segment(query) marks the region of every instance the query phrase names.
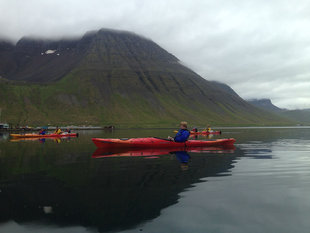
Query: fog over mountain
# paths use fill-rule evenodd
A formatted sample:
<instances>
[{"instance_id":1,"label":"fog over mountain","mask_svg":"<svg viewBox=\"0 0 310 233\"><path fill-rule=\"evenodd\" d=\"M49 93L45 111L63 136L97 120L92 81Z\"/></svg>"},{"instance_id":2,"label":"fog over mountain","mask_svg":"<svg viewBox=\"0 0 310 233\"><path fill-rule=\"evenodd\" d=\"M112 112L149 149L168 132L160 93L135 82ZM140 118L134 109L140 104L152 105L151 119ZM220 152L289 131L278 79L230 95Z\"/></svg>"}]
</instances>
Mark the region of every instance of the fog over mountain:
<instances>
[{"instance_id":1,"label":"fog over mountain","mask_svg":"<svg viewBox=\"0 0 310 233\"><path fill-rule=\"evenodd\" d=\"M47 0L43 1L35 0L22 1L18 0L1 0L0 5L0 38L15 42L24 36L31 36L49 38L72 37L79 37L86 31L102 28L129 30L148 37L170 52L203 77L209 80L215 80L229 84L240 96L247 99L256 98L269 98L278 106L282 108L310 108L310 33L308 29L310 25L310 1L300 0L297 5L294 1L277 0L263 1L253 0L227 1L221 0L217 1L205 0L190 1L162 0L155 1L123 0L110 1L100 0L91 0L87 1L75 0Z\"/></svg>"}]
</instances>

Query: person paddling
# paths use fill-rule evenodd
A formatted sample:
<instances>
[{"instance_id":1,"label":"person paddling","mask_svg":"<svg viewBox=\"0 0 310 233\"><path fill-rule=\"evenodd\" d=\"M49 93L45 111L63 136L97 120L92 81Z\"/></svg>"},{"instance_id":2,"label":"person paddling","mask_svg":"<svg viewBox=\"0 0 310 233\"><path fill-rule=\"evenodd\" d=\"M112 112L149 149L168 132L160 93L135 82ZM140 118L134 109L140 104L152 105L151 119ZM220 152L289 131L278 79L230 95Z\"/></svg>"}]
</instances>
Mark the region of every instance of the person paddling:
<instances>
[{"instance_id":1,"label":"person paddling","mask_svg":"<svg viewBox=\"0 0 310 233\"><path fill-rule=\"evenodd\" d=\"M195 133L199 132L198 131L198 128L196 127L194 127L191 131Z\"/></svg>"},{"instance_id":2,"label":"person paddling","mask_svg":"<svg viewBox=\"0 0 310 233\"><path fill-rule=\"evenodd\" d=\"M61 134L62 133L61 129L57 126L54 132L54 134Z\"/></svg>"},{"instance_id":3,"label":"person paddling","mask_svg":"<svg viewBox=\"0 0 310 233\"><path fill-rule=\"evenodd\" d=\"M41 128L41 130L39 132L40 135L45 135L46 133L45 129L43 128Z\"/></svg>"},{"instance_id":4,"label":"person paddling","mask_svg":"<svg viewBox=\"0 0 310 233\"><path fill-rule=\"evenodd\" d=\"M210 126L211 125L208 125L206 131L209 132L213 132L213 131Z\"/></svg>"},{"instance_id":5,"label":"person paddling","mask_svg":"<svg viewBox=\"0 0 310 233\"><path fill-rule=\"evenodd\" d=\"M174 138L169 136L168 139L172 141L179 142L183 142L187 141L190 135L189 129L188 131L187 128L187 122L183 121L180 124L180 129L177 134L176 134Z\"/></svg>"}]
</instances>

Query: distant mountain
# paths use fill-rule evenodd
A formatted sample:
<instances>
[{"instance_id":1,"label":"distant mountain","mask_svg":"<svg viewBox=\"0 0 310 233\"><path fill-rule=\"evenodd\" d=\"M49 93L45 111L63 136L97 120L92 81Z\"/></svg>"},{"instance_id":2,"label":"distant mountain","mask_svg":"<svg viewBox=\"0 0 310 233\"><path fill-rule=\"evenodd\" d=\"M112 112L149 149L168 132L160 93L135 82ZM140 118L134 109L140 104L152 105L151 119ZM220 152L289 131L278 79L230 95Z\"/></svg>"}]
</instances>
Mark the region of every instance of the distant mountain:
<instances>
[{"instance_id":1,"label":"distant mountain","mask_svg":"<svg viewBox=\"0 0 310 233\"><path fill-rule=\"evenodd\" d=\"M284 111L281 115L291 120L296 121L303 125L310 125L310 109L302 109L300 110L290 110Z\"/></svg>"},{"instance_id":2,"label":"distant mountain","mask_svg":"<svg viewBox=\"0 0 310 233\"><path fill-rule=\"evenodd\" d=\"M284 109L282 109L276 106L272 103L270 99L250 99L252 100L248 100L248 102L255 106L263 109L266 110L274 112L282 112L286 110Z\"/></svg>"},{"instance_id":3,"label":"distant mountain","mask_svg":"<svg viewBox=\"0 0 310 233\"><path fill-rule=\"evenodd\" d=\"M280 116L296 122L300 124L310 125L310 109L292 110L283 109L276 106L272 103L270 99L251 99L253 100L248 100L249 103L257 107L270 112L278 114Z\"/></svg>"},{"instance_id":4,"label":"distant mountain","mask_svg":"<svg viewBox=\"0 0 310 233\"><path fill-rule=\"evenodd\" d=\"M23 38L15 45L5 42L0 44L0 100L0 107L2 111L2 119L12 123L45 125L49 123L54 124L111 124L125 126L145 127L174 126L181 120L186 120L193 124L244 125L270 125L289 124L289 121L271 113L261 110L246 102L227 86L217 83L207 81L188 68L182 65L177 58L160 47L151 40L129 32L102 29L98 31L89 33L78 39L52 41L27 38Z\"/></svg>"}]
</instances>

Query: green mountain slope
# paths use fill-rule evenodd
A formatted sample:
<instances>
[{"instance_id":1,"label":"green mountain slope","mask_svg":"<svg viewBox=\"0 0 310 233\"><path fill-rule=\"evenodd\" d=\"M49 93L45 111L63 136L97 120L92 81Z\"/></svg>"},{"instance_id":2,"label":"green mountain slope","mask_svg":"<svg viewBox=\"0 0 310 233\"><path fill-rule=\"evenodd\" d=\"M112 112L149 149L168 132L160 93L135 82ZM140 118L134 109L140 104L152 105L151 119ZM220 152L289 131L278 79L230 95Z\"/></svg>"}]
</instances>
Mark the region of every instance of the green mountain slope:
<instances>
[{"instance_id":1,"label":"green mountain slope","mask_svg":"<svg viewBox=\"0 0 310 233\"><path fill-rule=\"evenodd\" d=\"M186 67L180 64L176 58L150 40L131 33L107 30L101 30L97 32L88 33L81 39L66 41L43 42L30 39L23 39L15 47L10 49L13 59L0 63L0 75L6 79L1 79L0 94L0 108L2 108L2 119L14 124L91 124L144 127L175 126L179 120L186 120L194 124L243 125L273 125L290 124L287 120L252 106L235 94L227 92L201 77Z\"/></svg>"}]
</instances>

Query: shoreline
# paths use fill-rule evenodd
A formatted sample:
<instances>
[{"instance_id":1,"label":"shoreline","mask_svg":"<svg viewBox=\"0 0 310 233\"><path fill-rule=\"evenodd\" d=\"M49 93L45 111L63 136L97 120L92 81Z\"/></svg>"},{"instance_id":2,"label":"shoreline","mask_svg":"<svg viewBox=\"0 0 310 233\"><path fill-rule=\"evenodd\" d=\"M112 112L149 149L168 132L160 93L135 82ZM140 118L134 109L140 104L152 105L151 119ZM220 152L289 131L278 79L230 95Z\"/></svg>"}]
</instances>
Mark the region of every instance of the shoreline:
<instances>
[{"instance_id":1,"label":"shoreline","mask_svg":"<svg viewBox=\"0 0 310 233\"><path fill-rule=\"evenodd\" d=\"M80 127L76 126L78 127L59 127L62 129L70 128L72 130L104 130L108 131L121 130L155 130L174 129L178 127L166 127L138 128L118 128L116 129L115 127L111 128L107 127ZM304 125L306 126L214 126L211 128L216 129L269 129L277 129L275 128L283 129L287 128L287 129L291 128L300 129L310 129L310 126ZM0 132L35 132L40 130L42 128L33 128L29 129L0 129ZM51 127L46 131L51 131L55 130L55 127Z\"/></svg>"},{"instance_id":2,"label":"shoreline","mask_svg":"<svg viewBox=\"0 0 310 233\"><path fill-rule=\"evenodd\" d=\"M115 128L103 127L58 127L63 130L70 128L72 130L115 130ZM20 132L31 132L40 131L41 128L30 128L26 129L22 128L12 128L8 129L0 129L0 132L15 132L13 131ZM46 131L52 131L56 129L56 127L51 127Z\"/></svg>"}]
</instances>

